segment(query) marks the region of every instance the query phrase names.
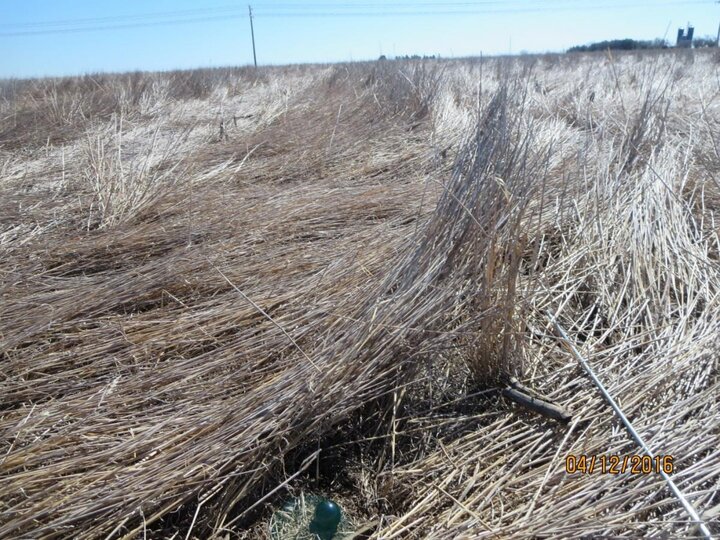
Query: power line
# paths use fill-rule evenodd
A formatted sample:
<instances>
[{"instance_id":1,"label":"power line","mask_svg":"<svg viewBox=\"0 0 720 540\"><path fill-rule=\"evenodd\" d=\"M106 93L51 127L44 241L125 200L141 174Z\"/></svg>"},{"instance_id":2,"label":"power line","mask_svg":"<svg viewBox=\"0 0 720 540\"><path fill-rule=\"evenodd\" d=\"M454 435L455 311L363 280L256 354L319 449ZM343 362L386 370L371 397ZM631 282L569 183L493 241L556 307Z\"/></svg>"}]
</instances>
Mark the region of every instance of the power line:
<instances>
[{"instance_id":1,"label":"power line","mask_svg":"<svg viewBox=\"0 0 720 540\"><path fill-rule=\"evenodd\" d=\"M564 6L528 8L508 8L480 10L436 10L414 11L359 11L355 12L337 11L321 12L317 11L301 12L268 12L258 11L255 16L264 18L273 17L370 17L397 16L425 16L466 15L513 14L564 11L588 11L645 7L650 8L667 7L675 5L708 4L708 0L700 0L693 2L672 1L661 4L654 2L633 3L623 2L611 5Z\"/></svg>"},{"instance_id":2,"label":"power line","mask_svg":"<svg viewBox=\"0 0 720 540\"><path fill-rule=\"evenodd\" d=\"M531 0L477 0L473 1L447 2L433 1L405 3L389 2L361 3L312 3L294 4L290 3L282 4L263 5L258 8L266 10L279 9L308 9L327 8L331 9L360 8L364 9L373 8L401 8L434 7L466 7L496 5L521 4L538 5ZM544 4L553 3L580 4L584 1L598 8L603 8L603 2L596 0L545 0ZM676 4L702 4L713 3L713 0L689 1L676 0L669 3ZM650 2L654 5L663 4L660 2ZM553 9L550 5L547 9Z\"/></svg>"},{"instance_id":3,"label":"power line","mask_svg":"<svg viewBox=\"0 0 720 540\"><path fill-rule=\"evenodd\" d=\"M117 15L101 17L18 23L0 23L0 28L27 29L34 29L44 27L91 24L131 22L135 21L146 22L153 19L171 16L201 16L216 13L235 13L244 12L244 8L233 5L226 5L207 8L144 13L127 15ZM496 0L475 0L477 1L453 2L436 2L398 3L304 3L300 4L296 3L276 4L268 5L261 8L266 10L281 9L307 9L328 8L335 9L356 8L367 9L387 7L402 8L413 8L420 6L453 7L505 4L509 3ZM518 0L522 2L526 0Z\"/></svg>"},{"instance_id":4,"label":"power line","mask_svg":"<svg viewBox=\"0 0 720 540\"><path fill-rule=\"evenodd\" d=\"M98 23L129 22L146 19L150 20L164 17L205 16L215 13L242 12L244 9L237 6L219 6L212 8L200 8L185 10L178 10L158 12L142 13L126 15L117 15L101 17L73 19L19 23L1 23L0 27L25 28L44 27L74 25L80 25L90 23Z\"/></svg>"},{"instance_id":5,"label":"power line","mask_svg":"<svg viewBox=\"0 0 720 540\"><path fill-rule=\"evenodd\" d=\"M6 32L0 33L0 37L24 36L37 35L79 33L123 29L141 28L161 26L169 26L183 24L203 22L223 21L247 18L248 14L240 14L236 15L224 15L220 16L196 18L139 23L85 27L43 30L33 30L14 32Z\"/></svg>"},{"instance_id":6,"label":"power line","mask_svg":"<svg viewBox=\"0 0 720 540\"><path fill-rule=\"evenodd\" d=\"M372 17L419 16L454 16L500 14L514 14L555 11L574 11L620 9L636 7L666 7L674 5L709 4L710 0L681 1L671 0L661 3L656 1L603 3L596 2L585 4L526 7L467 9L462 6L488 6L501 4L505 6L514 2L498 2L494 0L481 0L473 2L449 2L445 3L428 1L411 4L391 3L376 3L352 4L348 3L306 4L276 4L272 6L262 6L252 12L252 17L269 18L322 17L344 17L349 18ZM214 8L210 8L106 17L18 24L1 24L0 28L9 26L12 30L0 33L0 37L7 37L88 32L177 25L248 18L249 14L241 13L239 6L219 6ZM312 6L322 6L334 11L298 11ZM418 10L418 8L442 7L446 9L427 9ZM272 11L279 8L295 10L293 11ZM217 15L199 16L189 16L212 13ZM109 23L107 24L87 25L89 23ZM407 7L408 11L396 10ZM386 9L393 6L394 12ZM341 11L347 8L356 11ZM461 9L447 9L449 7L457 7ZM569 4L568 0L559 1ZM162 17L176 17L163 19Z\"/></svg>"}]
</instances>

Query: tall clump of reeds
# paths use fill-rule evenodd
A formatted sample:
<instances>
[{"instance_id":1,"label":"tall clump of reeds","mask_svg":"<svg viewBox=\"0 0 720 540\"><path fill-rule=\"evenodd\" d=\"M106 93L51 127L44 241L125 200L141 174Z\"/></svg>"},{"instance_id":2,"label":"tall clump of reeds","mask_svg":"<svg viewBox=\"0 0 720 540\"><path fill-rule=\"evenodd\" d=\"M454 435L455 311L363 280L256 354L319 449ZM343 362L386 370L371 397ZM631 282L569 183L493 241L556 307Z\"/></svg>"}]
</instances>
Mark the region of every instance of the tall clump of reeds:
<instances>
[{"instance_id":1,"label":"tall clump of reeds","mask_svg":"<svg viewBox=\"0 0 720 540\"><path fill-rule=\"evenodd\" d=\"M451 295L436 304L438 310L457 315L444 323L463 328L466 336L459 342L478 382L489 385L522 371L522 320L523 300L519 282L523 256L530 233L533 195L541 189L543 156L540 148L533 144L533 133L529 126L521 124L517 100L522 100L518 86L507 81L481 112L474 131L460 152L448 183L440 182L443 191L434 214L408 267L420 282Z\"/></svg>"},{"instance_id":2,"label":"tall clump of reeds","mask_svg":"<svg viewBox=\"0 0 720 540\"><path fill-rule=\"evenodd\" d=\"M161 137L159 127L148 133L149 144L143 146L141 152L133 151L125 146L123 138L123 118L119 115L112 123L109 129L88 136L86 151L86 165L84 171L84 178L92 193L88 218L88 228L103 228L125 222L143 213L161 196L174 186L182 174L185 161L178 148L183 136L172 135L169 139Z\"/></svg>"},{"instance_id":3,"label":"tall clump of reeds","mask_svg":"<svg viewBox=\"0 0 720 540\"><path fill-rule=\"evenodd\" d=\"M385 112L403 117L412 121L422 121L430 112L430 106L435 100L440 90L443 79L443 66L435 62L421 61L423 62L380 62L372 64L362 71L363 80L362 85L371 91L372 100Z\"/></svg>"}]
</instances>

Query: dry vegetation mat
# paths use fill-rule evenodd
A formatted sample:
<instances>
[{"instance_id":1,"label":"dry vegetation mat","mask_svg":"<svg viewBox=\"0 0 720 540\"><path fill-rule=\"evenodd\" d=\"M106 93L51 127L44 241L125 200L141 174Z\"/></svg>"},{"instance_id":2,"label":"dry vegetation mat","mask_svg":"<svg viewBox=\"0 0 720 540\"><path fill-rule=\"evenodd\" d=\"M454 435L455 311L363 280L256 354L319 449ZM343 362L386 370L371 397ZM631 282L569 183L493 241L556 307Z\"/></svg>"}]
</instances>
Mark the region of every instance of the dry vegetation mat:
<instances>
[{"instance_id":1,"label":"dry vegetation mat","mask_svg":"<svg viewBox=\"0 0 720 540\"><path fill-rule=\"evenodd\" d=\"M670 51L659 54L587 55L401 62L125 75L0 82L0 538L269 538L273 515L287 500L311 492L338 501L364 538L690 537L700 532L658 474L566 473L565 457L642 454L575 359L555 336L547 313L553 314L655 454L673 456L673 479L713 532L720 533L720 416L720 224L720 65L710 52ZM505 400L508 385L528 389L571 416L564 424Z\"/></svg>"}]
</instances>

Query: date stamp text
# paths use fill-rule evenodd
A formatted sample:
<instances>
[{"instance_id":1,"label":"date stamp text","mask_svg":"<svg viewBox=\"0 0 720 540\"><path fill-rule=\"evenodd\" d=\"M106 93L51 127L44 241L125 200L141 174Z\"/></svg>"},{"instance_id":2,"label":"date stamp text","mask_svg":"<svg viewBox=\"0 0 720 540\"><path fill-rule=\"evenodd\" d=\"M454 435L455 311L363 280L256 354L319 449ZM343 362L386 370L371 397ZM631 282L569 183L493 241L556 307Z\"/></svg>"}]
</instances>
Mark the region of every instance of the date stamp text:
<instances>
[{"instance_id":1,"label":"date stamp text","mask_svg":"<svg viewBox=\"0 0 720 540\"><path fill-rule=\"evenodd\" d=\"M568 454L565 459L565 467L566 473L571 474L579 473L584 474L643 474L647 475L661 473L670 474L674 472L673 456L667 455L652 456L646 455L620 455Z\"/></svg>"}]
</instances>

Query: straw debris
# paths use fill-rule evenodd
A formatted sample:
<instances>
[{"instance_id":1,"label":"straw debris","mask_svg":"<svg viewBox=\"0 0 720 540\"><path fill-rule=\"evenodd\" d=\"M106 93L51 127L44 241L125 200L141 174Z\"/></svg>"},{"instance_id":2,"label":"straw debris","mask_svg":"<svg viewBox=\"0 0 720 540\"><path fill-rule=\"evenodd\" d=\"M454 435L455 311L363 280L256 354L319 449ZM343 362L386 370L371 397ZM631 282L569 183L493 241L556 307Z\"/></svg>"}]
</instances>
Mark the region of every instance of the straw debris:
<instances>
[{"instance_id":1,"label":"straw debris","mask_svg":"<svg viewBox=\"0 0 720 540\"><path fill-rule=\"evenodd\" d=\"M46 538L268 538L273 513L291 493L335 493L351 511L354 522L371 538L689 536L698 532L658 475L566 473L565 456L639 453L575 360L555 338L545 313L551 311L656 454L673 456L677 486L717 534L720 475L719 424L720 247L717 131L720 121L715 61L707 52L694 52L694 63L670 50L662 54L586 55L401 62L97 76L64 80L6 81L0 84L0 430L0 536ZM520 388L572 416L565 425L501 398L507 387Z\"/></svg>"}]
</instances>

